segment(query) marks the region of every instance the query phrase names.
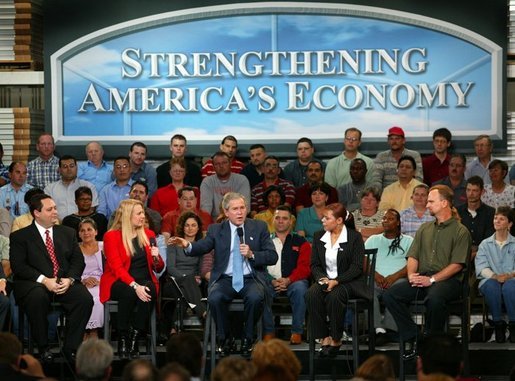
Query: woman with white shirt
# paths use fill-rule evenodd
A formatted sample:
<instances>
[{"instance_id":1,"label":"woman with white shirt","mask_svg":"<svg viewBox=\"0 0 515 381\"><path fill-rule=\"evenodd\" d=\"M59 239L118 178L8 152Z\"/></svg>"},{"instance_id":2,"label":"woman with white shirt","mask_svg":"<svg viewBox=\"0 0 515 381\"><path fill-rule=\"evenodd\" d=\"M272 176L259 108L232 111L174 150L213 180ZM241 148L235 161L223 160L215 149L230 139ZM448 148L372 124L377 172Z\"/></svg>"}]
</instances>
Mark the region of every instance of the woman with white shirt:
<instances>
[{"instance_id":1,"label":"woman with white shirt","mask_svg":"<svg viewBox=\"0 0 515 381\"><path fill-rule=\"evenodd\" d=\"M311 270L315 281L306 294L306 301L311 327L311 331L315 339L321 339L320 357L336 357L342 342L341 340L344 328L344 318L348 299L359 297L371 298L366 287L363 270L364 245L360 233L345 227L345 217L347 212L344 206L338 202L327 206L322 214L323 231L317 232L314 236L312 247ZM330 319L327 324L327 315Z\"/></svg>"}]
</instances>

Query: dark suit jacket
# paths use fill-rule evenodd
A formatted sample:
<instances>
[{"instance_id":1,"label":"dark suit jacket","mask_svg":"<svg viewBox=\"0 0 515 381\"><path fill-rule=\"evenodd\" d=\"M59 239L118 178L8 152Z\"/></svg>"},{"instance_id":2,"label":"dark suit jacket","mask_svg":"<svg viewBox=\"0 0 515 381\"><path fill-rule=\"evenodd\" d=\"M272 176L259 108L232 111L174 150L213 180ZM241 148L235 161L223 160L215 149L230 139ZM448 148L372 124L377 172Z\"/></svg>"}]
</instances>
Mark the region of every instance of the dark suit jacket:
<instances>
[{"instance_id":1,"label":"dark suit jacket","mask_svg":"<svg viewBox=\"0 0 515 381\"><path fill-rule=\"evenodd\" d=\"M34 223L24 228L14 232L10 236L10 260L11 266L14 276L14 287L15 297L21 299L33 288L39 286L37 279L41 274L49 278L53 278L53 267L43 239L39 233ZM76 232L72 229L68 227L56 224L53 228L53 240L55 252L59 265L59 271L58 276L64 278L72 278L80 282L85 265L83 256L76 239Z\"/></svg>"},{"instance_id":2,"label":"dark suit jacket","mask_svg":"<svg viewBox=\"0 0 515 381\"><path fill-rule=\"evenodd\" d=\"M338 283L346 285L351 293L355 296L370 298L371 296L366 287L363 271L364 255L364 245L361 235L353 229L347 229L348 236L346 243L340 243L340 248L337 254L337 275L336 279ZM311 272L316 282L319 279L327 276L325 243L319 239L327 232L323 230L315 233L312 244L311 267Z\"/></svg>"},{"instance_id":3,"label":"dark suit jacket","mask_svg":"<svg viewBox=\"0 0 515 381\"><path fill-rule=\"evenodd\" d=\"M231 229L228 220L221 223L210 225L206 237L199 241L192 243L192 251L187 255L199 256L207 253L214 249L214 262L211 276L210 283L216 282L225 272L227 268L230 256L231 240ZM244 225L244 242L249 245L254 255L254 259L248 261L255 274L264 280L266 266L276 264L278 257L265 222L257 220L246 219Z\"/></svg>"}]
</instances>

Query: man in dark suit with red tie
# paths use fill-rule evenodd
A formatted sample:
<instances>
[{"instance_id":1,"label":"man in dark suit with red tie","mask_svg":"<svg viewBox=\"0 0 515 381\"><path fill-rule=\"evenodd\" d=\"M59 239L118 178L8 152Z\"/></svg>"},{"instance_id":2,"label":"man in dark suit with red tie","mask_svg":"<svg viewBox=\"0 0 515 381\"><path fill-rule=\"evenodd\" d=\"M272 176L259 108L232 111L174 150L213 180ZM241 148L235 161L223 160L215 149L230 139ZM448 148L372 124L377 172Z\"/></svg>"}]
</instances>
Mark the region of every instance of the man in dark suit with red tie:
<instances>
[{"instance_id":1,"label":"man in dark suit with red tie","mask_svg":"<svg viewBox=\"0 0 515 381\"><path fill-rule=\"evenodd\" d=\"M231 343L226 339L229 332L228 311L228 306L231 301L238 297L242 298L244 303L244 334L241 347L242 355L248 355L252 349L254 324L258 321L263 310L265 296L266 274L266 266L276 264L278 256L265 223L258 220L245 219L248 212L246 200L242 194L228 191L221 202L227 221L209 226L206 238L191 244L183 238L175 237L171 239L173 244L178 244L184 248L187 255L202 255L214 249L214 262L209 284L208 304L216 323L219 351L221 355L226 355L230 351Z\"/></svg>"},{"instance_id":2,"label":"man in dark suit with red tie","mask_svg":"<svg viewBox=\"0 0 515 381\"><path fill-rule=\"evenodd\" d=\"M85 266L83 255L77 243L75 231L71 228L56 224L58 220L58 215L55 203L50 196L43 194L32 197L29 203L29 208L34 220L32 224L11 234L10 239L10 257L11 265L14 276L14 295L18 304L23 307L27 315L32 332L32 336L38 346L40 356L43 361L51 361L53 356L49 349L47 333L48 329L47 316L51 309L51 302L60 302L67 315L63 352L69 359L73 359L76 351L82 341L85 328L91 314L93 303L91 295L81 282L82 273Z\"/></svg>"}]
</instances>

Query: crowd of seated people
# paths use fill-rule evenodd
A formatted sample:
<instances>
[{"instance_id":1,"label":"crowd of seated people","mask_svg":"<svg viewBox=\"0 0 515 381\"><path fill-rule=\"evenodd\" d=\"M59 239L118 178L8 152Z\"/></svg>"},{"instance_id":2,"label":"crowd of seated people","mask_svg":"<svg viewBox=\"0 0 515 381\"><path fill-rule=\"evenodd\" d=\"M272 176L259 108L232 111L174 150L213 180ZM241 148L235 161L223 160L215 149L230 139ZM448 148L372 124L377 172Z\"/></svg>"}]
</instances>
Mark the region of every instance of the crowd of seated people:
<instances>
[{"instance_id":1,"label":"crowd of seated people","mask_svg":"<svg viewBox=\"0 0 515 381\"><path fill-rule=\"evenodd\" d=\"M362 268L356 264L364 248L380 248L375 278L379 295L389 302L379 308L376 326L378 335L397 328L398 319L405 319L394 295L402 282L428 289L450 279L460 279L464 267L476 264L475 274L479 280L479 294L484 294L496 328L496 341L502 342L502 329L511 342L515 341L514 299L515 268L503 265L515 262L510 244L515 202L515 186L509 184L508 163L492 157L492 141L484 134L474 140L476 157L468 163L463 155L452 153L451 133L444 128L435 131L433 137L434 153L425 157L406 147L406 135L401 127L391 127L387 135L388 150L381 152L373 159L359 152L362 137L360 129L350 128L344 132L342 153L326 162L315 157L315 147L311 139L304 137L297 140L295 159L288 162L267 154L264 144L250 146L248 165L238 159L238 140L232 135L224 137L218 150L201 167L187 155L187 138L176 134L170 140L171 158L155 168L148 160L153 155L143 142L133 142L125 156L118 156L109 164L100 142L89 142L85 148L86 161L80 162L72 155L56 156L53 137L47 133L41 134L36 145L38 157L27 163L16 161L4 167L0 189L0 232L3 236L0 296L26 297L16 282L27 281L48 294L64 295L82 285L88 293L79 292L91 309L81 336L95 336L103 323L101 303L111 299L131 301L121 308L128 313L117 322L121 328L120 352L126 357L138 357L134 342L148 320L140 305L152 306L159 292L159 278L173 277L200 319L205 319L205 308L198 285L206 281L212 283L232 276L233 248L239 244L245 252L243 278L259 273L267 290L262 300L269 337L273 337L273 312L268 308L274 296L283 293L290 297L292 305L306 296L308 305L298 306L290 343L298 344L305 321L298 321L305 310L320 323L315 332L322 341L322 356L333 356L340 347L343 323L334 318L344 313L349 288L361 296ZM239 243L228 242L229 263L218 263L216 252L206 256L204 261L188 255L191 245L196 255L208 254L195 249L216 246L202 243L214 222L226 221L232 228L237 218L223 204L224 194L239 194L245 203L246 219L260 221L257 227L271 235L260 244L279 255L272 264L273 255L260 262L251 248L256 237L239 236ZM471 255L451 256L451 263L426 264L427 258L418 245L409 247L412 240L419 245L427 241L418 232L423 228L433 234L429 226L446 226L450 221L459 223L464 242L451 244L466 251L469 238ZM30 247L20 241L30 227L37 228L33 237L49 263L33 264L30 257L19 256ZM50 235L51 243L45 237L44 230L61 225L57 232L74 232L65 248ZM292 263L302 258L305 267L305 248L312 243L310 271L300 277ZM352 242L354 257L340 261L347 251L337 249L345 242ZM17 254L8 246L10 233L20 231L16 243ZM247 350L252 350L252 330L247 326L244 339ZM296 287L304 296L292 295L293 285L307 284L311 272L312 287ZM77 345L75 336L67 349L73 358ZM226 337L221 337L222 353L230 351ZM0 310L0 326L5 327L8 314ZM347 284L345 296L338 292L340 282ZM496 303L489 293L496 281ZM40 340L42 354L48 354L45 340ZM340 305L334 308L329 295L335 295ZM218 270L217 279L209 278L214 267ZM279 220L287 215L288 228ZM174 324L169 322L167 332L173 332ZM392 317L387 308L397 308ZM47 327L38 322L40 331ZM246 321L257 321L253 315Z\"/></svg>"}]
</instances>

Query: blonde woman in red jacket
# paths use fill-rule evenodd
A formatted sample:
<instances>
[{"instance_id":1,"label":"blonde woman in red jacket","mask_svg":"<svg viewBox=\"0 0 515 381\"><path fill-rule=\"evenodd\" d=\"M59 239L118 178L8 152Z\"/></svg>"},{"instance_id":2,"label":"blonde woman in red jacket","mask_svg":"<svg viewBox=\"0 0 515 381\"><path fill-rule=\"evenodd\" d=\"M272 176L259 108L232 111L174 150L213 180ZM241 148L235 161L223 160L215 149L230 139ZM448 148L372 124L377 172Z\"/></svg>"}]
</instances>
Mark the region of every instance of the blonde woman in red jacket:
<instances>
[{"instance_id":1,"label":"blonde woman in red jacket","mask_svg":"<svg viewBox=\"0 0 515 381\"><path fill-rule=\"evenodd\" d=\"M118 301L118 307L117 320L120 337L118 341L118 355L122 358L137 358L139 355L137 339L139 334L147 329L150 315L158 295L158 281L154 272L159 272L164 268L164 263L159 254L155 239L155 233L145 228L145 214L143 205L139 200L128 199L122 201L117 209L115 219L111 228L104 236L104 251L106 259L104 270L100 283L100 299L102 303L112 299Z\"/></svg>"}]
</instances>

